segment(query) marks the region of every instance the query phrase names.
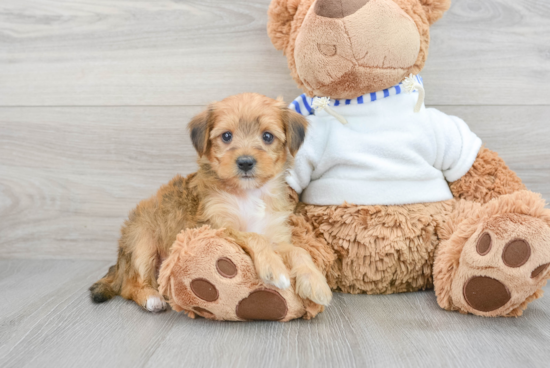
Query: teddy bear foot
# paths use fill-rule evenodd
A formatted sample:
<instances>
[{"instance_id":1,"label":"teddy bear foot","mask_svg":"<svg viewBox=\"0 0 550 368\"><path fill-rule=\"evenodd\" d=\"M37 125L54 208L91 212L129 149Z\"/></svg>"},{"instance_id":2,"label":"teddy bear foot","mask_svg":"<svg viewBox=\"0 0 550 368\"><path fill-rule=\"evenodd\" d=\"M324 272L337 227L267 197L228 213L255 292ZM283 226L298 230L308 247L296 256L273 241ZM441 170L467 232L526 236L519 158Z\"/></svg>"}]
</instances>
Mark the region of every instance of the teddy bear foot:
<instances>
[{"instance_id":1,"label":"teddy bear foot","mask_svg":"<svg viewBox=\"0 0 550 368\"><path fill-rule=\"evenodd\" d=\"M487 316L520 316L529 302L542 296L541 288L549 277L548 268L550 264L550 242L545 243L538 239L533 239L528 232L535 229L546 232L546 241L550 240L550 229L544 224L547 229L537 226L537 221L532 221L520 236L509 236L512 234L503 234L499 236L486 228L474 243L465 245L469 248L463 252L464 257L458 269L452 287L451 296L456 306L465 311L475 314ZM521 220L532 220L526 217Z\"/></svg>"},{"instance_id":2,"label":"teddy bear foot","mask_svg":"<svg viewBox=\"0 0 550 368\"><path fill-rule=\"evenodd\" d=\"M294 287L279 289L262 281L257 274L251 258L237 245L224 235L223 231L210 229L207 225L199 229L188 229L178 234L170 255L163 263L159 275L159 289L174 310L183 311L190 317L200 316L209 319L239 321L262 320L287 321L298 318L313 318L323 307L302 299L294 292Z\"/></svg>"},{"instance_id":3,"label":"teddy bear foot","mask_svg":"<svg viewBox=\"0 0 550 368\"><path fill-rule=\"evenodd\" d=\"M461 256L460 263L452 283L451 296L454 305L464 312L485 316L520 316L528 303L542 296L542 288L550 274L550 227L542 220L525 215L515 214L508 214L492 218L479 228L479 232L466 243Z\"/></svg>"}]
</instances>

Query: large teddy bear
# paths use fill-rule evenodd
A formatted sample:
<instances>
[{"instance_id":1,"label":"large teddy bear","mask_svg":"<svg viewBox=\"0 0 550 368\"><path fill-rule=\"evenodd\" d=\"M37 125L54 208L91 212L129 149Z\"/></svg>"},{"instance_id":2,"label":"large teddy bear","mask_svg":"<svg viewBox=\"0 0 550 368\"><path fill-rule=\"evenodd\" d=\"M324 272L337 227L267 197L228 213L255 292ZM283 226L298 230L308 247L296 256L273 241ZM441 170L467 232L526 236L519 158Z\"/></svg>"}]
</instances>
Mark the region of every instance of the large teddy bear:
<instances>
[{"instance_id":1,"label":"large teddy bear","mask_svg":"<svg viewBox=\"0 0 550 368\"><path fill-rule=\"evenodd\" d=\"M291 221L294 228L293 243L308 250L334 290L349 293L385 294L434 288L439 305L445 309L485 316L520 316L528 303L542 296L542 288L550 274L550 212L539 195L529 191L497 154L482 146L481 141L462 120L423 106L424 90L419 74L427 58L429 42L429 27L450 7L450 0L273 0L270 6L268 32L273 44L286 55L293 79L306 92L289 106L309 119L310 125L304 144L296 156L295 165L287 180L292 189L290 194L298 203ZM163 265L159 281L160 287L174 309L209 318L236 320L263 319L286 320L301 317L312 318L323 308L296 295L292 289L278 290L258 280L250 259L232 239L224 238L218 230L203 228L180 233L170 259ZM191 289L192 280L205 280L217 299L207 302ZM220 271L220 259L229 271Z\"/></svg>"}]
</instances>

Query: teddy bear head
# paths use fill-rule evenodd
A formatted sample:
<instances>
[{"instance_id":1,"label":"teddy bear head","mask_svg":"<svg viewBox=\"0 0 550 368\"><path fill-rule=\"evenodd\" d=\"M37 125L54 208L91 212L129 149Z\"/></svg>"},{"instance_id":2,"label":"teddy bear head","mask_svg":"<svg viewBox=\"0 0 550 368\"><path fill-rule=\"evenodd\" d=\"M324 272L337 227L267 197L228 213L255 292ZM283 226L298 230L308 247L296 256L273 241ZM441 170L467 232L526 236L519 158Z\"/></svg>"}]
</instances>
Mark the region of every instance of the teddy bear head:
<instances>
[{"instance_id":1,"label":"teddy bear head","mask_svg":"<svg viewBox=\"0 0 550 368\"><path fill-rule=\"evenodd\" d=\"M418 74L423 67L427 58L429 43L429 27L449 8L451 0L272 0L269 11L268 33L274 46L285 53L292 76L298 84L309 96L320 96L338 99L352 99L367 93L379 91L397 84L410 74Z\"/></svg>"}]
</instances>

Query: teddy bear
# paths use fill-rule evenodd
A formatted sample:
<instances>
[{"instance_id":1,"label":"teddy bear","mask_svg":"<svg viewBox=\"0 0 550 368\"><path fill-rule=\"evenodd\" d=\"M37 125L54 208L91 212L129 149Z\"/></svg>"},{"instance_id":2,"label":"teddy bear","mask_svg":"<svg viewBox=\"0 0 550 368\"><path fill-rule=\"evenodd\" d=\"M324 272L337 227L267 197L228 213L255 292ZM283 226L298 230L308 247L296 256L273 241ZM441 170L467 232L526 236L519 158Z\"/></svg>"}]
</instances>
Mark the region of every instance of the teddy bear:
<instances>
[{"instance_id":1,"label":"teddy bear","mask_svg":"<svg viewBox=\"0 0 550 368\"><path fill-rule=\"evenodd\" d=\"M293 244L307 249L334 291L355 294L386 294L434 289L439 306L447 310L489 317L521 315L530 302L542 296L542 288L550 274L550 211L539 194L528 191L519 178L496 153L485 147L463 120L424 106L425 91L420 73L427 59L431 26L450 6L450 0L272 0L269 9L268 34L274 46L286 56L292 77L304 92L288 107L308 117L309 126L305 141L288 176L289 194L297 204L290 221L293 227ZM323 308L296 295L292 288L280 290L262 283L254 273L251 260L232 239L225 237L216 230L206 227L182 232L168 261L163 264L159 279L161 291L174 309L213 319L242 320L265 319L285 321L296 318L314 318ZM191 282L201 279L208 283L205 288L217 299L209 302L192 291ZM218 264L222 260L227 263L235 278L225 277Z\"/></svg>"}]
</instances>

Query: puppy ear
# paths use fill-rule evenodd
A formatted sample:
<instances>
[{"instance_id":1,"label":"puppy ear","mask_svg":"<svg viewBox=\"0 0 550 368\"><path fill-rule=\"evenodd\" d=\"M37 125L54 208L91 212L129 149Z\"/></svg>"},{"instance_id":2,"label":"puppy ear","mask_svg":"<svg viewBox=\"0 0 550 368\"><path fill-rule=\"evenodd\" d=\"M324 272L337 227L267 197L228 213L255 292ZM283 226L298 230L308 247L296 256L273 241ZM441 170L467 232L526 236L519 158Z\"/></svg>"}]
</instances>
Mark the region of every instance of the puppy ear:
<instances>
[{"instance_id":1,"label":"puppy ear","mask_svg":"<svg viewBox=\"0 0 550 368\"><path fill-rule=\"evenodd\" d=\"M442 17L444 13L448 10L451 4L451 0L419 0L425 12L430 25L434 23Z\"/></svg>"},{"instance_id":2,"label":"puppy ear","mask_svg":"<svg viewBox=\"0 0 550 368\"><path fill-rule=\"evenodd\" d=\"M210 105L207 109L197 115L189 122L188 127L191 136L192 144L201 158L203 156L207 149L211 124L213 108Z\"/></svg>"},{"instance_id":3,"label":"puppy ear","mask_svg":"<svg viewBox=\"0 0 550 368\"><path fill-rule=\"evenodd\" d=\"M287 108L283 108L283 119L285 127L286 133L287 146L292 156L294 156L301 146L304 141L307 129L308 123L307 119L300 114Z\"/></svg>"}]
</instances>

